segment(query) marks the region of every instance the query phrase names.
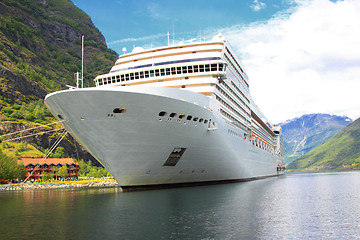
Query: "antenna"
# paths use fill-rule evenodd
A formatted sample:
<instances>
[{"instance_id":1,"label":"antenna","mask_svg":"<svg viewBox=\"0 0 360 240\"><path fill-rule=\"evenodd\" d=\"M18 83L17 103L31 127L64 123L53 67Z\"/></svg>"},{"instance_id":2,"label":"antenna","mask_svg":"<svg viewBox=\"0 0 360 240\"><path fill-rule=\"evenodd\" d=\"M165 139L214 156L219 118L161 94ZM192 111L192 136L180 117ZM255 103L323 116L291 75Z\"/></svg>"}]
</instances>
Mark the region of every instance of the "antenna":
<instances>
[{"instance_id":1,"label":"antenna","mask_svg":"<svg viewBox=\"0 0 360 240\"><path fill-rule=\"evenodd\" d=\"M82 35L82 59L81 74L81 88L83 88L83 76L84 60L84 35Z\"/></svg>"},{"instance_id":2,"label":"antenna","mask_svg":"<svg viewBox=\"0 0 360 240\"><path fill-rule=\"evenodd\" d=\"M200 26L200 43L202 41L201 38L202 37L201 34L201 23Z\"/></svg>"},{"instance_id":3,"label":"antenna","mask_svg":"<svg viewBox=\"0 0 360 240\"><path fill-rule=\"evenodd\" d=\"M172 43L174 46L174 34L175 36L174 29L174 20L173 23L173 34L172 38L173 36Z\"/></svg>"}]
</instances>

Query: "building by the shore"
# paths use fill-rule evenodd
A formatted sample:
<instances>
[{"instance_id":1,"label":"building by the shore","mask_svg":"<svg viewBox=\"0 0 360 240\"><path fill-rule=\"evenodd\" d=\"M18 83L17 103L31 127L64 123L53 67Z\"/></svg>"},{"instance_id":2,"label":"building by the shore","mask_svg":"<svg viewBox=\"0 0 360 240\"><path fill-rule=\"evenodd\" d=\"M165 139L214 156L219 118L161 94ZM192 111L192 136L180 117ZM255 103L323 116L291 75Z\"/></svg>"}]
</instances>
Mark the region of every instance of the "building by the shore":
<instances>
[{"instance_id":1,"label":"building by the shore","mask_svg":"<svg viewBox=\"0 0 360 240\"><path fill-rule=\"evenodd\" d=\"M70 179L78 179L79 175L79 167L78 163L71 158L48 158L44 160L43 158L22 158L18 160L18 164L23 164L25 168L27 177L31 175L28 179L37 181L42 179L43 175L47 173L53 175L53 179L59 179L60 177L55 170L65 165L67 166L68 174Z\"/></svg>"}]
</instances>

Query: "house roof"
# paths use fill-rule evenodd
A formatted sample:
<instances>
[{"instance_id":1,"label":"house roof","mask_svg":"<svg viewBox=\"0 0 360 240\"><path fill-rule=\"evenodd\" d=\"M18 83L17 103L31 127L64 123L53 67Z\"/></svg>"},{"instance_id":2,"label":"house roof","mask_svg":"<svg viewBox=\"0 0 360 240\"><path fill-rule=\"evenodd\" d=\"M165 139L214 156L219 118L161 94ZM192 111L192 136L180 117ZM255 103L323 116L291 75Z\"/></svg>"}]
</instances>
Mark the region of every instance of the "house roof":
<instances>
[{"instance_id":1,"label":"house roof","mask_svg":"<svg viewBox=\"0 0 360 240\"><path fill-rule=\"evenodd\" d=\"M43 158L20 158L22 159L18 160L18 163L22 162L25 165L23 166L31 165L29 164L35 165L39 163L41 165L47 164L48 165L54 164L55 165L61 164L62 165L68 164L69 165L74 164L78 165L77 161L76 163L72 158L48 158L44 160Z\"/></svg>"}]
</instances>

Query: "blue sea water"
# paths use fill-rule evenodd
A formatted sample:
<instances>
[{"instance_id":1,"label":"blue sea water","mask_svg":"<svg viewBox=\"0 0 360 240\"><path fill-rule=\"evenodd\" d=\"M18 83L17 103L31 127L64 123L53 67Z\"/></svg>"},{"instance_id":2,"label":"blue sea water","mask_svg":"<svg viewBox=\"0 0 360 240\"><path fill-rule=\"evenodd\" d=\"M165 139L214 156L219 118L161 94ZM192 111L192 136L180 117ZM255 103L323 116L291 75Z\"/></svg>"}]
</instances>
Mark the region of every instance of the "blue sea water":
<instances>
[{"instance_id":1,"label":"blue sea water","mask_svg":"<svg viewBox=\"0 0 360 240\"><path fill-rule=\"evenodd\" d=\"M316 173L288 174L282 176L247 182L195 187L132 192L123 192L118 188L57 189L49 190L32 190L0 192L0 239L360 239L360 172L338 172L334 173Z\"/></svg>"}]
</instances>

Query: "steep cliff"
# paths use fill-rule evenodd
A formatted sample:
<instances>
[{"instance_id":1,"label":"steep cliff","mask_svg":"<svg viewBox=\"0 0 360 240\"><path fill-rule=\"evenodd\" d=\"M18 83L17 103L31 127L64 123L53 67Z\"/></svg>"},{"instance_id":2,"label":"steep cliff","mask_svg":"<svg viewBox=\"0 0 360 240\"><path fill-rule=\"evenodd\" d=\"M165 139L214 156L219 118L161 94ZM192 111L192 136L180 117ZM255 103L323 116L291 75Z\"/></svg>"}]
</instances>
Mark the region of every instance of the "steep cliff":
<instances>
[{"instance_id":1,"label":"steep cliff","mask_svg":"<svg viewBox=\"0 0 360 240\"><path fill-rule=\"evenodd\" d=\"M98 74L107 72L117 58L117 53L107 48L104 38L100 32L93 24L90 18L69 0L1 0L0 5L0 93L1 97L0 104L5 106L4 99L10 99L12 103L20 103L44 97L46 93L64 88L66 84L74 84L74 73L81 70L81 35L85 36L85 69L84 73L85 79L85 85L92 85L92 79Z\"/></svg>"},{"instance_id":2,"label":"steep cliff","mask_svg":"<svg viewBox=\"0 0 360 240\"><path fill-rule=\"evenodd\" d=\"M89 17L69 0L0 0L0 7L0 131L0 135L24 129L40 123L47 123L54 120L45 109L42 100L47 93L66 88L66 84L75 85L74 72L81 72L81 37L84 36L84 86L92 86L94 77L100 74L108 72L117 58L117 53L107 48L104 37L94 25ZM64 155L94 161L90 154L85 151L69 136L59 145L64 148ZM55 133L47 133L21 140L43 149L49 148L59 135Z\"/></svg>"}]
</instances>

